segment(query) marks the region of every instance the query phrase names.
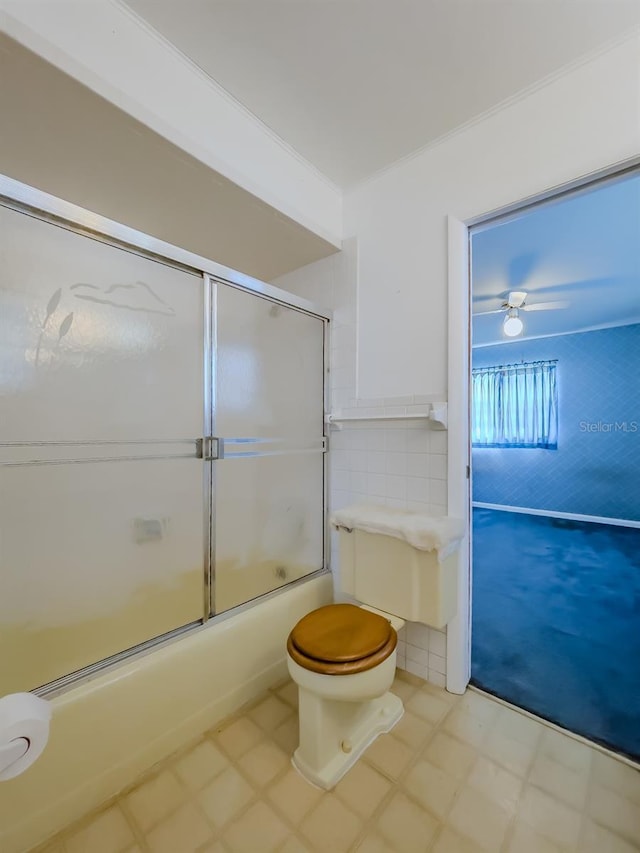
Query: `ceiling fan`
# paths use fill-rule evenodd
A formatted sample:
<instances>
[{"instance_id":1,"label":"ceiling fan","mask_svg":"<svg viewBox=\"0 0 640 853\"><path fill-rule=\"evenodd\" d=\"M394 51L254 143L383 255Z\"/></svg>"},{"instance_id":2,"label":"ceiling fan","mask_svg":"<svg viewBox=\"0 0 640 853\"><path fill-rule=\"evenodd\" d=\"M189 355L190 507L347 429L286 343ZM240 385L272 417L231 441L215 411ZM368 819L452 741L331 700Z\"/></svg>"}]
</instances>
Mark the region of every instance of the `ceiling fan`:
<instances>
[{"instance_id":1,"label":"ceiling fan","mask_svg":"<svg viewBox=\"0 0 640 853\"><path fill-rule=\"evenodd\" d=\"M524 326L519 314L520 311L534 311L563 309L569 307L570 303L566 300L549 301L530 304L526 303L528 293L524 291L511 291L499 309L475 313L474 317L492 314L499 314L505 312L503 327L504 333L509 337L515 337L522 333Z\"/></svg>"}]
</instances>

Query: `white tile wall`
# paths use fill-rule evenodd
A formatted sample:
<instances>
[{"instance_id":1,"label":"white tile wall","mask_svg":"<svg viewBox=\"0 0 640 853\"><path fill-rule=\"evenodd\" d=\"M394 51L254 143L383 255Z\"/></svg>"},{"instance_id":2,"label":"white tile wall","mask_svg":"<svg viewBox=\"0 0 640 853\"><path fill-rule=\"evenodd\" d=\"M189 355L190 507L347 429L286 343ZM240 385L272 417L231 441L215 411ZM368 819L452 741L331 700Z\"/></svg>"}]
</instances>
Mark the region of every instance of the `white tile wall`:
<instances>
[{"instance_id":1,"label":"white tile wall","mask_svg":"<svg viewBox=\"0 0 640 853\"><path fill-rule=\"evenodd\" d=\"M433 514L447 514L447 433L425 420L399 420L344 422L341 429L332 426L329 431L330 463L330 510L358 502L374 503ZM354 241L346 241L343 252L278 279L275 284L332 309L330 373L332 412L347 416L398 415L426 412L429 404L442 398L425 394L382 398L357 398L357 302L357 248ZM445 686L446 664L446 632L409 622L400 633L397 657L399 667L440 686ZM339 580L339 558L336 535L332 539L332 569Z\"/></svg>"},{"instance_id":2,"label":"white tile wall","mask_svg":"<svg viewBox=\"0 0 640 853\"><path fill-rule=\"evenodd\" d=\"M398 667L444 688L446 680L446 632L415 623L409 623L399 632L398 655Z\"/></svg>"},{"instance_id":3,"label":"white tile wall","mask_svg":"<svg viewBox=\"0 0 640 853\"><path fill-rule=\"evenodd\" d=\"M364 501L376 498L376 503L438 514L446 514L446 451L446 437L430 428L427 421L380 421L346 422L341 429L330 428L331 472L331 494L334 507L338 508L355 501Z\"/></svg>"}]
</instances>

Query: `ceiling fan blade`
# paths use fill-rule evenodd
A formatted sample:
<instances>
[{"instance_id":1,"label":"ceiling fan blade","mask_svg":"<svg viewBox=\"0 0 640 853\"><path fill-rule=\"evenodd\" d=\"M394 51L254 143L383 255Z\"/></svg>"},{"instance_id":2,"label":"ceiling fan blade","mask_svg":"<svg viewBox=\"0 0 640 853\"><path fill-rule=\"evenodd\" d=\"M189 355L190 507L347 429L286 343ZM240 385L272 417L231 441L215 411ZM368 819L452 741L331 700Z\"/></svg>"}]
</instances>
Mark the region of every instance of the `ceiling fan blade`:
<instances>
[{"instance_id":1,"label":"ceiling fan blade","mask_svg":"<svg viewBox=\"0 0 640 853\"><path fill-rule=\"evenodd\" d=\"M594 291L602 291L621 288L633 282L629 276L619 275L606 277L596 277L588 279L560 282L547 286L537 286L532 282L528 291L528 298L533 299L547 295L560 296L571 292L571 295L576 295L580 298L587 293ZM480 295L474 292L473 301L474 305L484 303L496 302L500 300L504 302L508 300L510 291ZM525 305L525 309L531 307Z\"/></svg>"},{"instance_id":2,"label":"ceiling fan blade","mask_svg":"<svg viewBox=\"0 0 640 853\"><path fill-rule=\"evenodd\" d=\"M566 300L557 300L559 301L540 302L522 306L521 310L528 311L555 310L568 308L570 306L570 302Z\"/></svg>"},{"instance_id":3,"label":"ceiling fan blade","mask_svg":"<svg viewBox=\"0 0 640 853\"><path fill-rule=\"evenodd\" d=\"M605 292L608 289L618 287L632 282L631 276L619 275L614 276L596 277L589 279L566 281L559 281L551 285L543 286L532 286L529 291L529 297L532 298L546 294L560 295L567 291L573 291L584 292L597 290Z\"/></svg>"},{"instance_id":4,"label":"ceiling fan blade","mask_svg":"<svg viewBox=\"0 0 640 853\"><path fill-rule=\"evenodd\" d=\"M504 293L496 294L478 295L474 293L473 298L474 304L483 302L498 301L505 302L509 293L505 292Z\"/></svg>"},{"instance_id":5,"label":"ceiling fan blade","mask_svg":"<svg viewBox=\"0 0 640 853\"><path fill-rule=\"evenodd\" d=\"M502 308L489 311L477 312L473 312L473 317L474 317L497 314L504 313L505 309Z\"/></svg>"}]
</instances>

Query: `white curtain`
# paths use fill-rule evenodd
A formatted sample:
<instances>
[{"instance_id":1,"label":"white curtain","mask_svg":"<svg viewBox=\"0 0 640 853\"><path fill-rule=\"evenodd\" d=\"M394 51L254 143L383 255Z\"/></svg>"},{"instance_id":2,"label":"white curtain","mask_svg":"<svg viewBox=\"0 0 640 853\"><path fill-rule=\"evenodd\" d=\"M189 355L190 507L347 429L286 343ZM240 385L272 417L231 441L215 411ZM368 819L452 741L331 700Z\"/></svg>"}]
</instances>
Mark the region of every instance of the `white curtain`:
<instances>
[{"instance_id":1,"label":"white curtain","mask_svg":"<svg viewBox=\"0 0 640 853\"><path fill-rule=\"evenodd\" d=\"M557 449L557 398L556 363L547 361L472 369L472 445L479 447L530 447L552 449Z\"/></svg>"}]
</instances>

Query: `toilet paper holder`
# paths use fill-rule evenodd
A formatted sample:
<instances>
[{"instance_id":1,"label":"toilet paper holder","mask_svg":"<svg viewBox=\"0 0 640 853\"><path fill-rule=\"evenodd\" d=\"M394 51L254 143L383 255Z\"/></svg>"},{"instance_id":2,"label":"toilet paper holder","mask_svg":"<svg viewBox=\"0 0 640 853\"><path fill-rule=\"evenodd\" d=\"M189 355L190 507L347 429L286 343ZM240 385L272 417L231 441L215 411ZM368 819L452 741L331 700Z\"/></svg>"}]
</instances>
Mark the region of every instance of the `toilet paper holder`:
<instances>
[{"instance_id":1,"label":"toilet paper holder","mask_svg":"<svg viewBox=\"0 0 640 853\"><path fill-rule=\"evenodd\" d=\"M7 743L0 746L0 778L2 778L3 774L10 769L13 764L24 756L25 756L29 749L30 743L29 739L24 737L16 737Z\"/></svg>"},{"instance_id":2,"label":"toilet paper holder","mask_svg":"<svg viewBox=\"0 0 640 853\"><path fill-rule=\"evenodd\" d=\"M6 695L0 698L0 782L14 778L27 770L40 756L46 747L49 736L49 727L52 714L51 703L31 693L24 692Z\"/></svg>"}]
</instances>

